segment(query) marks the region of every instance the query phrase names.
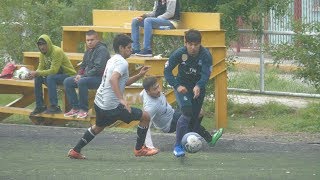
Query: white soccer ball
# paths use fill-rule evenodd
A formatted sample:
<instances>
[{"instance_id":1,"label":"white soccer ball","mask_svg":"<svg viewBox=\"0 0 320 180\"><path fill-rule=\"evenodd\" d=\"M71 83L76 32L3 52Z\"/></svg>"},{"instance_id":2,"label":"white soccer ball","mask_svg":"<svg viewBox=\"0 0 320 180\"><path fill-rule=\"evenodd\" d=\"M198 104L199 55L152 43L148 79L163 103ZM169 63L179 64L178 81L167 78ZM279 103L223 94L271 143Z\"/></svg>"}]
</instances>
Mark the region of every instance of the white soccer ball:
<instances>
[{"instance_id":1,"label":"white soccer ball","mask_svg":"<svg viewBox=\"0 0 320 180\"><path fill-rule=\"evenodd\" d=\"M15 71L14 76L14 78L18 79L25 80L29 79L29 76L30 70L25 67L21 67L20 69Z\"/></svg>"},{"instance_id":2,"label":"white soccer ball","mask_svg":"<svg viewBox=\"0 0 320 180\"><path fill-rule=\"evenodd\" d=\"M202 149L202 143L201 139L202 137L198 134L194 132L190 132L186 134L185 134L182 139L181 143L185 150L190 153L195 153Z\"/></svg>"}]
</instances>

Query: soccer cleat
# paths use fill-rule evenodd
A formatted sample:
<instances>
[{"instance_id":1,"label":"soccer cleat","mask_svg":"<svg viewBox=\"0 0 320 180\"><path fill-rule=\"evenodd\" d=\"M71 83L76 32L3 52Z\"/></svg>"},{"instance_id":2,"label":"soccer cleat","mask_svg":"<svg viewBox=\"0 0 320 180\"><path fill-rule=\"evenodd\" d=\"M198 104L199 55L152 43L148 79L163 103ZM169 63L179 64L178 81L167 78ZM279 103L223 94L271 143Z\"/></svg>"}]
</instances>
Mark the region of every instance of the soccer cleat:
<instances>
[{"instance_id":1,"label":"soccer cleat","mask_svg":"<svg viewBox=\"0 0 320 180\"><path fill-rule=\"evenodd\" d=\"M145 146L144 146L139 150L134 149L134 154L136 157L145 156L151 156L155 155L159 153L159 150L155 148L149 148Z\"/></svg>"},{"instance_id":2,"label":"soccer cleat","mask_svg":"<svg viewBox=\"0 0 320 180\"><path fill-rule=\"evenodd\" d=\"M174 151L173 152L176 157L181 157L185 156L185 151L183 147L181 146L183 145L177 145L174 147Z\"/></svg>"},{"instance_id":3,"label":"soccer cleat","mask_svg":"<svg viewBox=\"0 0 320 180\"><path fill-rule=\"evenodd\" d=\"M213 134L211 142L209 142L210 147L211 146L214 146L221 136L222 136L223 132L223 128L220 128L218 131Z\"/></svg>"},{"instance_id":4,"label":"soccer cleat","mask_svg":"<svg viewBox=\"0 0 320 180\"><path fill-rule=\"evenodd\" d=\"M86 157L80 153L76 152L74 149L70 149L68 153L68 157L70 157L72 159L86 159Z\"/></svg>"},{"instance_id":5,"label":"soccer cleat","mask_svg":"<svg viewBox=\"0 0 320 180\"><path fill-rule=\"evenodd\" d=\"M144 49L139 52L134 55L138 56L147 57L152 57L152 50L148 50Z\"/></svg>"},{"instance_id":6,"label":"soccer cleat","mask_svg":"<svg viewBox=\"0 0 320 180\"><path fill-rule=\"evenodd\" d=\"M86 118L88 116L88 112L81 110L77 113L77 118Z\"/></svg>"},{"instance_id":7,"label":"soccer cleat","mask_svg":"<svg viewBox=\"0 0 320 180\"><path fill-rule=\"evenodd\" d=\"M45 111L46 111L47 107L46 109L46 106L40 106L42 107L37 107L32 111L30 115L34 115L39 114Z\"/></svg>"},{"instance_id":8,"label":"soccer cleat","mask_svg":"<svg viewBox=\"0 0 320 180\"><path fill-rule=\"evenodd\" d=\"M79 111L80 110L74 109L72 108L70 111L64 114L64 117L70 117L77 116L77 115Z\"/></svg>"}]
</instances>

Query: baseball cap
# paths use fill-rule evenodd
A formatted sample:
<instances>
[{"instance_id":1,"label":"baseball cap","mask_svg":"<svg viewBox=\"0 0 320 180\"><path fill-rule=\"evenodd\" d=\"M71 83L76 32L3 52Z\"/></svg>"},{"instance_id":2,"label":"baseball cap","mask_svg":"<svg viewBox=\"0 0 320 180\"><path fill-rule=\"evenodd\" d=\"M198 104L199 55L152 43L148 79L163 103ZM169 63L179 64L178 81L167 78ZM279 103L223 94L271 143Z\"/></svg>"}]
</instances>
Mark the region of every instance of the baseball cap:
<instances>
[{"instance_id":1,"label":"baseball cap","mask_svg":"<svg viewBox=\"0 0 320 180\"><path fill-rule=\"evenodd\" d=\"M37 45L43 45L48 43L42 38L40 38L37 43Z\"/></svg>"}]
</instances>

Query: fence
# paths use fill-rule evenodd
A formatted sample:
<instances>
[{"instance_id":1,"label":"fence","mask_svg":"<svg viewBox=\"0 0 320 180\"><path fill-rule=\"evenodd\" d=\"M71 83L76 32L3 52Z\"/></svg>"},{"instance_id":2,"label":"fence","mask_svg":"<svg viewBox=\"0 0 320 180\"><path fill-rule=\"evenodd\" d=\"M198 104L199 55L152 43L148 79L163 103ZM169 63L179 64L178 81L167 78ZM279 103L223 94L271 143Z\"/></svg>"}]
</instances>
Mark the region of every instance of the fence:
<instances>
[{"instance_id":1,"label":"fence","mask_svg":"<svg viewBox=\"0 0 320 180\"><path fill-rule=\"evenodd\" d=\"M263 19L264 29L262 35L258 35L251 29L249 25L244 24L241 18L238 19L239 33L239 39L231 43L231 47L228 52L228 55L233 55L237 57L236 60L242 63L255 63L260 65L260 90L242 89L234 87L230 87L228 91L236 91L254 93L258 93L274 95L308 97L315 97L320 98L320 94L298 93L285 92L271 91L266 91L264 79L265 73L264 67L265 63L273 63L272 57L265 53L263 49L264 45L273 45L285 43L292 43L292 37L294 33L292 26L292 24L295 20L299 20L304 23L320 22L320 0L294 0L288 8L287 14L281 17L277 17L275 11L271 10L267 16ZM293 61L289 60L285 63L292 64Z\"/></svg>"}]
</instances>

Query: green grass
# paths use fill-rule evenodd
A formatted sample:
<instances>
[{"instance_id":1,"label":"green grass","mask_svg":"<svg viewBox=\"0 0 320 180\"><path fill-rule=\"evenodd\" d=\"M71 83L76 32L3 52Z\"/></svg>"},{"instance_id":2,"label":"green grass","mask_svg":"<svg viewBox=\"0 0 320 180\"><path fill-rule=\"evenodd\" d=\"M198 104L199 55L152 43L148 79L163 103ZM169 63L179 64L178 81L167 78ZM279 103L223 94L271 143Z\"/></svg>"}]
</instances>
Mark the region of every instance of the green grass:
<instances>
[{"instance_id":1,"label":"green grass","mask_svg":"<svg viewBox=\"0 0 320 180\"><path fill-rule=\"evenodd\" d=\"M289 132L308 132L313 133L320 132L320 114L319 116L320 103L313 103L309 104L306 108L298 109L291 108L287 106L273 102L271 102L261 106L257 106L250 104L237 105L233 105L229 110L229 119L228 129L240 132L245 129L255 127L255 128L268 129L272 131Z\"/></svg>"},{"instance_id":2,"label":"green grass","mask_svg":"<svg viewBox=\"0 0 320 180\"><path fill-rule=\"evenodd\" d=\"M30 141L26 141L25 137L4 137L0 138L1 147L0 152L0 179L17 179L21 180L48 179L124 179L152 179L156 180L161 179L173 179L192 180L201 178L205 180L218 179L313 179L319 178L319 162L318 157L319 153L315 152L308 153L298 152L257 153L225 152L201 152L194 154L188 154L187 159L183 162L173 157L172 151L163 151L158 155L151 157L143 157L137 158L133 156L131 145L120 143L116 144L91 142L83 151L89 160L72 160L66 157L66 153L71 145L58 139L65 138L61 133L60 137L49 137L42 139L36 137ZM74 137L67 140L71 142Z\"/></svg>"},{"instance_id":3,"label":"green grass","mask_svg":"<svg viewBox=\"0 0 320 180\"><path fill-rule=\"evenodd\" d=\"M270 91L281 91L285 92L304 93L317 93L316 89L313 87L305 83L300 82L297 80L291 78L285 78L282 76L288 76L288 74L282 74L278 71L273 69L274 70L267 70L264 79L265 77L265 90ZM231 71L229 72L233 75L229 77L228 83L228 87L245 89L258 90L260 87L260 81L259 76L260 76L258 72L247 70L249 71Z\"/></svg>"}]
</instances>

